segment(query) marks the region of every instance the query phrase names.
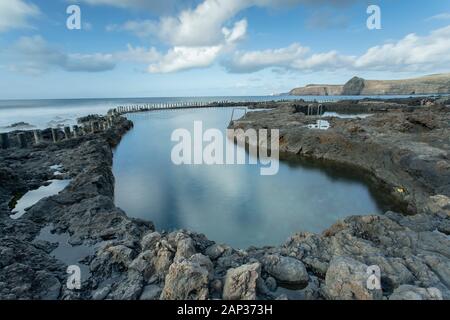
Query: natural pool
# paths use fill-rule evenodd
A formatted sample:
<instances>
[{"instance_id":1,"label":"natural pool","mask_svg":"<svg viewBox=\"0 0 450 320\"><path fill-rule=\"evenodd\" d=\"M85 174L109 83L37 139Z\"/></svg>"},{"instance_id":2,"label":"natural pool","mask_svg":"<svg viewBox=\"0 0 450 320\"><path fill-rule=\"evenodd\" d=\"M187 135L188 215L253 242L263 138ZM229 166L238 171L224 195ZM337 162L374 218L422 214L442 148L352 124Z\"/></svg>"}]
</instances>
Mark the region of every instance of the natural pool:
<instances>
[{"instance_id":1,"label":"natural pool","mask_svg":"<svg viewBox=\"0 0 450 320\"><path fill-rule=\"evenodd\" d=\"M345 169L328 164L313 163L306 161L281 161L278 175L261 177L259 165L174 165L171 160L172 147L177 143L170 141L173 130L180 128L192 130L194 121L202 120L204 127L225 130L230 120L232 109L190 109L132 114L128 116L135 124L134 129L127 134L115 151L113 169L116 180L115 196L117 205L131 216L153 221L158 230L186 229L205 234L211 240L232 245L237 248L246 248L250 246L280 245L293 233L302 231L321 232L340 219L355 214L380 214L385 208L380 201L382 196L374 193L365 180L351 169Z\"/></svg>"}]
</instances>

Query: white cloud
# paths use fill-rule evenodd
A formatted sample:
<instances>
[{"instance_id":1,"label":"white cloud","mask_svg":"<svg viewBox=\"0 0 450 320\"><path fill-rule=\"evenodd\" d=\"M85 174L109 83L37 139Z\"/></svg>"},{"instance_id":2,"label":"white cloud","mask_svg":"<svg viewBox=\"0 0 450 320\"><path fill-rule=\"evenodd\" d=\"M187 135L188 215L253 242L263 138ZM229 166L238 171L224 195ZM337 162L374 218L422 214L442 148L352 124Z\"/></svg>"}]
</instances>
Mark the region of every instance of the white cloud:
<instances>
[{"instance_id":1,"label":"white cloud","mask_svg":"<svg viewBox=\"0 0 450 320\"><path fill-rule=\"evenodd\" d=\"M450 20L450 12L448 13L443 13L432 16L426 19L427 21L434 20Z\"/></svg>"},{"instance_id":2,"label":"white cloud","mask_svg":"<svg viewBox=\"0 0 450 320\"><path fill-rule=\"evenodd\" d=\"M142 47L134 47L128 43L127 51L116 54L118 60L128 61L132 62L143 63L147 64L154 63L162 59L162 55L154 48L147 49Z\"/></svg>"},{"instance_id":3,"label":"white cloud","mask_svg":"<svg viewBox=\"0 0 450 320\"><path fill-rule=\"evenodd\" d=\"M450 26L432 31L428 36L419 36L415 34L410 34L398 41L370 48L362 56L343 55L334 50L323 53L312 53L310 49L296 44L285 48L246 52L238 52L224 64L229 71L237 73L253 72L269 68L280 68L305 71L318 71L344 69L350 70L385 71L421 71L426 72L447 70L450 62Z\"/></svg>"},{"instance_id":4,"label":"white cloud","mask_svg":"<svg viewBox=\"0 0 450 320\"><path fill-rule=\"evenodd\" d=\"M450 25L446 27L432 31L428 36L419 36L415 34L410 34L398 41L370 48L367 52L356 60L354 66L360 69L381 70L416 71L430 71L443 68L447 69L450 65Z\"/></svg>"},{"instance_id":5,"label":"white cloud","mask_svg":"<svg viewBox=\"0 0 450 320\"><path fill-rule=\"evenodd\" d=\"M22 0L2 0L0 3L0 32L4 32L12 29L19 28L28 27L28 22L27 22L29 18L38 16L40 12L39 8L33 4L27 2Z\"/></svg>"},{"instance_id":6,"label":"white cloud","mask_svg":"<svg viewBox=\"0 0 450 320\"><path fill-rule=\"evenodd\" d=\"M181 6L183 1L171 0L76 0L78 1L72 0L74 2L82 2L86 3L90 5L102 5L111 6L124 9L144 9L149 10L149 13L159 14L171 12L177 8Z\"/></svg>"},{"instance_id":7,"label":"white cloud","mask_svg":"<svg viewBox=\"0 0 450 320\"><path fill-rule=\"evenodd\" d=\"M247 28L247 20L243 19L231 25L233 18L240 12L250 7L256 6L263 7L275 7L298 4L316 4L318 1L306 0L204 0L194 7L182 10L176 16L164 16L157 20L147 20L129 21L121 25L113 25L107 26L107 31L127 31L135 34L140 37L155 37L164 43L169 45L170 49L157 62L151 63L148 68L148 72L166 73L200 67L206 67L212 64L224 53L231 51L237 43L246 36ZM83 0L91 3L119 5L115 0ZM323 0L318 4L338 4L351 2L355 0L343 0L339 1ZM270 65L272 60L279 60L284 58L270 58L270 52L266 54L266 64ZM121 6L132 5L139 5L140 1L125 1Z\"/></svg>"},{"instance_id":8,"label":"white cloud","mask_svg":"<svg viewBox=\"0 0 450 320\"><path fill-rule=\"evenodd\" d=\"M230 71L238 73L243 73L259 71L259 70L270 67L288 67L297 60L300 59L309 52L309 48L303 47L299 44L295 43L290 46L285 48L264 50L260 51L240 52L236 52L232 60L227 65Z\"/></svg>"},{"instance_id":9,"label":"white cloud","mask_svg":"<svg viewBox=\"0 0 450 320\"><path fill-rule=\"evenodd\" d=\"M222 40L217 45L203 46L175 46L168 51L159 61L150 65L148 69L149 73L170 73L195 68L203 68L212 65L221 54L233 49L235 44L245 36L247 28L247 20L242 20L237 22L236 22L232 29L224 28L222 30Z\"/></svg>"},{"instance_id":10,"label":"white cloud","mask_svg":"<svg viewBox=\"0 0 450 320\"><path fill-rule=\"evenodd\" d=\"M66 53L59 49L50 45L40 36L34 36L30 37L22 37L16 42L10 52L13 56L14 61L10 66L10 70L28 73L36 75L58 68L69 72L100 72L114 69L116 65L115 59L113 54L106 54L98 53L90 54Z\"/></svg>"},{"instance_id":11,"label":"white cloud","mask_svg":"<svg viewBox=\"0 0 450 320\"><path fill-rule=\"evenodd\" d=\"M152 73L169 73L184 70L195 68L200 68L210 66L216 59L219 54L222 50L223 46L211 46L207 47L175 47L172 49L158 62L149 66L148 71Z\"/></svg>"}]
</instances>

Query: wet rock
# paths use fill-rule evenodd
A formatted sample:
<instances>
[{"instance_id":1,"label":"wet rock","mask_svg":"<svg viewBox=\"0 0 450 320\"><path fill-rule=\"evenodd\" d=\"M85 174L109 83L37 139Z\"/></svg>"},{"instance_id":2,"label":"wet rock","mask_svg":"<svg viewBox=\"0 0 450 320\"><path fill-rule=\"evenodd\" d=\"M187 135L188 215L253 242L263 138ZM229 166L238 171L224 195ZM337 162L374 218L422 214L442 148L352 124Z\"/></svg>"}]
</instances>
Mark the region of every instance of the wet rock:
<instances>
[{"instance_id":1,"label":"wet rock","mask_svg":"<svg viewBox=\"0 0 450 320\"><path fill-rule=\"evenodd\" d=\"M263 265L265 270L276 279L281 282L288 284L295 285L307 285L309 278L306 268L302 262L294 258L290 257L286 257L279 255L270 255L263 258Z\"/></svg>"},{"instance_id":2,"label":"wet rock","mask_svg":"<svg viewBox=\"0 0 450 320\"><path fill-rule=\"evenodd\" d=\"M325 292L329 299L348 300L369 300L380 299L382 295L380 290L369 290L367 285L368 273L367 275L368 266L353 259L348 257L344 257L336 257L331 261L330 266L327 272L325 282Z\"/></svg>"},{"instance_id":3,"label":"wet rock","mask_svg":"<svg viewBox=\"0 0 450 320\"><path fill-rule=\"evenodd\" d=\"M265 281L266 286L270 291L275 292L277 288L277 284L276 280L272 277L268 277Z\"/></svg>"},{"instance_id":4,"label":"wet rock","mask_svg":"<svg viewBox=\"0 0 450 320\"><path fill-rule=\"evenodd\" d=\"M410 285L403 285L398 287L389 298L389 300L443 300L442 294L439 289L435 288L421 288L416 286Z\"/></svg>"},{"instance_id":5,"label":"wet rock","mask_svg":"<svg viewBox=\"0 0 450 320\"><path fill-rule=\"evenodd\" d=\"M107 297L111 290L111 287L109 286L105 286L105 287L98 289L97 290L93 292L92 297L93 300L103 300Z\"/></svg>"},{"instance_id":6,"label":"wet rock","mask_svg":"<svg viewBox=\"0 0 450 320\"><path fill-rule=\"evenodd\" d=\"M162 290L159 286L155 285L152 284L152 285L145 286L142 293L139 299L142 300L158 300L162 292Z\"/></svg>"},{"instance_id":7,"label":"wet rock","mask_svg":"<svg viewBox=\"0 0 450 320\"><path fill-rule=\"evenodd\" d=\"M40 299L45 300L57 300L60 295L61 291L61 284L59 280L53 275L48 272L44 271L37 271L34 281L37 287L35 290L40 293Z\"/></svg>"},{"instance_id":8,"label":"wet rock","mask_svg":"<svg viewBox=\"0 0 450 320\"><path fill-rule=\"evenodd\" d=\"M225 280L223 292L223 300L255 300L257 297L257 283L260 279L261 265L258 263L243 265L237 268L229 269L226 275Z\"/></svg>"},{"instance_id":9,"label":"wet rock","mask_svg":"<svg viewBox=\"0 0 450 320\"><path fill-rule=\"evenodd\" d=\"M187 260L184 260L175 262L171 265L165 280L165 285L161 295L161 299L166 300L204 300L208 298L208 276L209 274L207 269L199 265L198 263Z\"/></svg>"},{"instance_id":10,"label":"wet rock","mask_svg":"<svg viewBox=\"0 0 450 320\"><path fill-rule=\"evenodd\" d=\"M137 272L133 271L129 271L125 279L120 282L114 287L112 291L109 295L110 298L114 300L135 300L139 298L142 292L144 281L143 276Z\"/></svg>"}]
</instances>

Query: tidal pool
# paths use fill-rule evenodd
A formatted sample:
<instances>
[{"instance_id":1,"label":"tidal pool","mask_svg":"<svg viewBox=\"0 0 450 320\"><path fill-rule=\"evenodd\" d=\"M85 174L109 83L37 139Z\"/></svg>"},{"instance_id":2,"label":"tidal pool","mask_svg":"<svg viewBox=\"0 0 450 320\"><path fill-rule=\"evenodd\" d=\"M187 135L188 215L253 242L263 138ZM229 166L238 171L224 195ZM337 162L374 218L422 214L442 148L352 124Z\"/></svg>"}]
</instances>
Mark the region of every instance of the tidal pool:
<instances>
[{"instance_id":1,"label":"tidal pool","mask_svg":"<svg viewBox=\"0 0 450 320\"><path fill-rule=\"evenodd\" d=\"M232 109L222 109L197 109L149 112L129 115L135 126L124 138L115 151L113 171L116 179L115 198L116 204L131 216L152 221L158 230L186 229L205 234L211 240L241 248L252 246L279 245L285 242L290 235L303 231L320 233L340 219L351 215L370 214L381 214L385 208L381 200L383 196L353 169L302 160L281 160L278 174L271 176L260 176L260 165L185 165L177 166L171 162L171 152L176 143L170 140L173 130L181 128L192 130L194 121L202 121L205 129L216 128L225 132L230 120Z\"/></svg>"},{"instance_id":2,"label":"tidal pool","mask_svg":"<svg viewBox=\"0 0 450 320\"><path fill-rule=\"evenodd\" d=\"M42 186L36 190L32 190L28 192L18 200L15 206L12 210L12 215L9 216L13 219L18 219L25 214L26 210L38 202L42 199L52 196L57 194L66 188L70 184L71 180L50 180L48 185Z\"/></svg>"}]
</instances>

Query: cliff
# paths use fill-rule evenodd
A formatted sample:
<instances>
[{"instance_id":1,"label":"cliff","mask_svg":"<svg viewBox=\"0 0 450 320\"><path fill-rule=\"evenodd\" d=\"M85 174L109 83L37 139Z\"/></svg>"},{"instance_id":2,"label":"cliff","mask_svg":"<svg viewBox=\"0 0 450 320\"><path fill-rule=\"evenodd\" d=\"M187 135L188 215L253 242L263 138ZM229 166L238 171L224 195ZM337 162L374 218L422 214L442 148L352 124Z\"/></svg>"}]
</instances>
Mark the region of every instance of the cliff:
<instances>
[{"instance_id":1,"label":"cliff","mask_svg":"<svg viewBox=\"0 0 450 320\"><path fill-rule=\"evenodd\" d=\"M315 95L320 96L337 95L341 95L341 94L343 90L343 85L316 85L312 84L305 87L293 89L289 94L292 95Z\"/></svg>"},{"instance_id":2,"label":"cliff","mask_svg":"<svg viewBox=\"0 0 450 320\"><path fill-rule=\"evenodd\" d=\"M309 85L305 87L292 89L290 95L371 95L398 95L421 94L445 94L450 93L450 73L445 74L436 74L412 79L394 80L366 80L362 78L355 77L350 80L344 85Z\"/></svg>"}]
</instances>

